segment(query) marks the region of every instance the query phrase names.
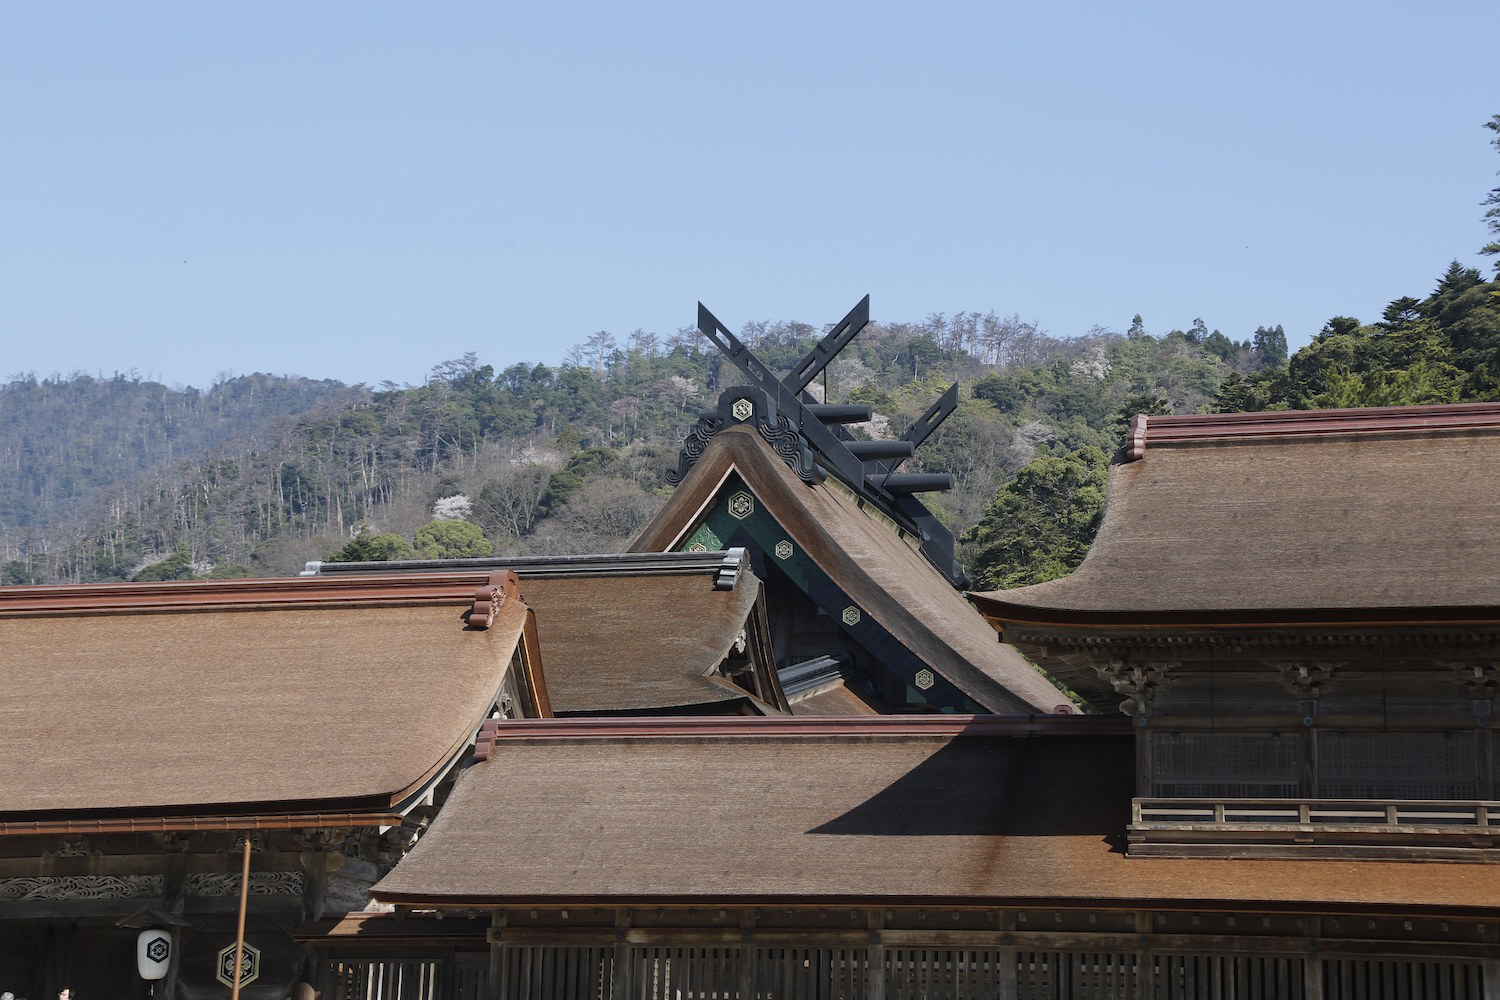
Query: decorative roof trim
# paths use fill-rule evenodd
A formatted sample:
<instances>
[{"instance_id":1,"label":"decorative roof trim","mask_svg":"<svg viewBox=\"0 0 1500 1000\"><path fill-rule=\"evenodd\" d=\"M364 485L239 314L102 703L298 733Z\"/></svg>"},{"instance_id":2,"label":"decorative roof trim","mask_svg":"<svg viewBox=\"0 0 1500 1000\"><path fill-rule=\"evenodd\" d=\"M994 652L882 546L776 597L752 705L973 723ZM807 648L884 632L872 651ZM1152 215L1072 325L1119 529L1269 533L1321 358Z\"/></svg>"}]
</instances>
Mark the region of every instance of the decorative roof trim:
<instances>
[{"instance_id":1,"label":"decorative roof trim","mask_svg":"<svg viewBox=\"0 0 1500 1000\"><path fill-rule=\"evenodd\" d=\"M356 576L129 584L17 586L0 588L0 616L74 615L79 616L132 612L271 609L340 606L401 605L474 601L476 580L497 574L449 573L360 575Z\"/></svg>"},{"instance_id":2,"label":"decorative roof trim","mask_svg":"<svg viewBox=\"0 0 1500 1000\"><path fill-rule=\"evenodd\" d=\"M488 760L494 749L500 719L490 718L484 721L476 734L473 752L473 759L477 762Z\"/></svg>"},{"instance_id":3,"label":"decorative roof trim","mask_svg":"<svg viewBox=\"0 0 1500 1000\"><path fill-rule=\"evenodd\" d=\"M474 592L474 603L468 617L468 626L478 630L485 630L492 626L499 610L505 603L507 599L517 597L519 582L515 572L507 570L496 570L491 573L488 580Z\"/></svg>"},{"instance_id":4,"label":"decorative roof trim","mask_svg":"<svg viewBox=\"0 0 1500 1000\"><path fill-rule=\"evenodd\" d=\"M1136 414L1131 418L1126 443L1126 462L1132 462L1140 459L1144 456L1146 441L1148 414Z\"/></svg>"},{"instance_id":5,"label":"decorative roof trim","mask_svg":"<svg viewBox=\"0 0 1500 1000\"><path fill-rule=\"evenodd\" d=\"M1395 407L1373 407L1344 409L1271 411L1248 413L1162 415L1137 414L1132 418L1125 448L1125 462L1132 462L1144 457L1147 444L1200 441L1361 434L1379 434L1442 430L1500 429L1500 403L1469 403Z\"/></svg>"},{"instance_id":6,"label":"decorative roof trim","mask_svg":"<svg viewBox=\"0 0 1500 1000\"><path fill-rule=\"evenodd\" d=\"M732 739L918 737L1073 735L1077 736L1121 735L1130 731L1129 720L1112 716L1048 715L1039 714L982 716L953 714L939 715L830 717L754 716L693 717L689 716L488 720L479 732L488 758L501 743L518 740L653 739L727 738Z\"/></svg>"}]
</instances>

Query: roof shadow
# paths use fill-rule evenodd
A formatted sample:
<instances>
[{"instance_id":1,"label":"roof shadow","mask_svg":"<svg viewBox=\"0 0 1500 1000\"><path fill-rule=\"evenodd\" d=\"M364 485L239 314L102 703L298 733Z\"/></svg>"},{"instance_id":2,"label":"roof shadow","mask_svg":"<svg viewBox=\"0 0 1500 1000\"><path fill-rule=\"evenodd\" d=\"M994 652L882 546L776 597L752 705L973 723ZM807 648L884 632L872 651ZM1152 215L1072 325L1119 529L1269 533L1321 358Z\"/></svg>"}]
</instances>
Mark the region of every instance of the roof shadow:
<instances>
[{"instance_id":1,"label":"roof shadow","mask_svg":"<svg viewBox=\"0 0 1500 1000\"><path fill-rule=\"evenodd\" d=\"M813 834L876 836L1122 836L1129 820L1134 777L1134 755L1132 738L1087 736L1005 737L959 735L911 771L841 815L807 832Z\"/></svg>"}]
</instances>

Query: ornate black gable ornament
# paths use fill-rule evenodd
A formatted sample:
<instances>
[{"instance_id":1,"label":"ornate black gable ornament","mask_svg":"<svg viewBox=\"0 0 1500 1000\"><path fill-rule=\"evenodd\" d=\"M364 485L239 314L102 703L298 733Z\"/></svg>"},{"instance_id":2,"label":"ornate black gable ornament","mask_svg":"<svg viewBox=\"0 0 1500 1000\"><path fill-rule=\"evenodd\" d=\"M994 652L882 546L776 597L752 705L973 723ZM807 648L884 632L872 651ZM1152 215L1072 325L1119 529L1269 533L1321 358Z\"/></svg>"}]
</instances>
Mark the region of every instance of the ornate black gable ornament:
<instances>
[{"instance_id":1,"label":"ornate black gable ornament","mask_svg":"<svg viewBox=\"0 0 1500 1000\"><path fill-rule=\"evenodd\" d=\"M949 387L899 441L858 441L843 426L872 419L871 406L819 403L806 388L869 322L868 294L783 378L778 378L699 302L698 327L752 383L723 391L715 409L704 412L685 440L676 469L667 473L669 483L680 483L718 432L737 423L752 426L803 481L814 484L831 475L920 541L923 554L956 588L968 586L968 579L954 557L954 537L916 497L915 493L951 489L953 477L944 473L900 473L896 471L958 406L957 383Z\"/></svg>"}]
</instances>

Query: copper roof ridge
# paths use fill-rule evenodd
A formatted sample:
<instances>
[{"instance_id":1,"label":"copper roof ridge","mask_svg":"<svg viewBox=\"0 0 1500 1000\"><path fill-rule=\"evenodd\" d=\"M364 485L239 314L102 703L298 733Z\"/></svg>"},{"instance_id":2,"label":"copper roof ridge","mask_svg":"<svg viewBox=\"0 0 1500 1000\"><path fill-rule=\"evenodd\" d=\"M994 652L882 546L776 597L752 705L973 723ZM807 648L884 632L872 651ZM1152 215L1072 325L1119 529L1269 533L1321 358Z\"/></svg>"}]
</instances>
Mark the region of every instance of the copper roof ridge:
<instances>
[{"instance_id":1,"label":"copper roof ridge","mask_svg":"<svg viewBox=\"0 0 1500 1000\"><path fill-rule=\"evenodd\" d=\"M1133 418L1125 450L1126 462L1141 459L1149 443L1386 433L1500 428L1500 402L1310 410L1285 410L1238 413L1153 415L1138 414Z\"/></svg>"},{"instance_id":2,"label":"copper roof ridge","mask_svg":"<svg viewBox=\"0 0 1500 1000\"><path fill-rule=\"evenodd\" d=\"M1130 733L1130 719L1120 716L1043 715L944 715L828 716L734 716L712 717L673 716L612 718L580 717L549 719L496 720L493 728L486 723L489 746L515 740L751 738L880 737L945 737L966 736L1117 735Z\"/></svg>"},{"instance_id":3,"label":"copper roof ridge","mask_svg":"<svg viewBox=\"0 0 1500 1000\"><path fill-rule=\"evenodd\" d=\"M492 573L483 569L464 572L412 573L331 577L308 577L197 581L20 586L0 588L0 616L39 614L95 614L136 611L232 610L385 604L415 604L474 601L476 589L491 583Z\"/></svg>"}]
</instances>

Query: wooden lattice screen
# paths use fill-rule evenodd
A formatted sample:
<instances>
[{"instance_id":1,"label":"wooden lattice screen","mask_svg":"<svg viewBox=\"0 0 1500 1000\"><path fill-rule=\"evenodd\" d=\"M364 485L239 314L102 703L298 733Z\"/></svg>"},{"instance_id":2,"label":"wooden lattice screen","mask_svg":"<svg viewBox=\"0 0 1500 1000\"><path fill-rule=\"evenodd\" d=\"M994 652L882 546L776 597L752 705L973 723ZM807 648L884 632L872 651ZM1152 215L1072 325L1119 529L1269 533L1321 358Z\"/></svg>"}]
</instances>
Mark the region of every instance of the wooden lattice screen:
<instances>
[{"instance_id":1,"label":"wooden lattice screen","mask_svg":"<svg viewBox=\"0 0 1500 1000\"><path fill-rule=\"evenodd\" d=\"M436 959L341 959L329 962L327 996L333 1000L443 1000L439 994L440 961Z\"/></svg>"},{"instance_id":2,"label":"wooden lattice screen","mask_svg":"<svg viewBox=\"0 0 1500 1000\"><path fill-rule=\"evenodd\" d=\"M614 949L609 946L587 947L511 946L503 949L499 995L510 1000L608 1000L611 994ZM643 996L667 994L637 994Z\"/></svg>"},{"instance_id":3,"label":"wooden lattice screen","mask_svg":"<svg viewBox=\"0 0 1500 1000\"><path fill-rule=\"evenodd\" d=\"M1324 732L1319 734L1319 791L1322 798L1430 799L1478 799L1475 735L1471 732Z\"/></svg>"},{"instance_id":4,"label":"wooden lattice screen","mask_svg":"<svg viewBox=\"0 0 1500 1000\"><path fill-rule=\"evenodd\" d=\"M1002 982L1010 977L1015 960L1003 952L987 950L921 949L892 949L885 953L886 1000L960 1000L964 998L999 996Z\"/></svg>"},{"instance_id":5,"label":"wooden lattice screen","mask_svg":"<svg viewBox=\"0 0 1500 1000\"><path fill-rule=\"evenodd\" d=\"M1381 961L1357 959L1328 959L1324 961L1325 1000L1480 1000L1484 998L1482 968L1477 964L1458 962Z\"/></svg>"},{"instance_id":6,"label":"wooden lattice screen","mask_svg":"<svg viewBox=\"0 0 1500 1000\"><path fill-rule=\"evenodd\" d=\"M1160 732L1152 736L1152 761L1153 795L1161 797L1214 798L1294 798L1300 795L1300 743L1294 733L1176 733Z\"/></svg>"},{"instance_id":7,"label":"wooden lattice screen","mask_svg":"<svg viewBox=\"0 0 1500 1000\"><path fill-rule=\"evenodd\" d=\"M1172 954L1131 952L931 948L829 948L782 946L635 946L629 949L629 979L614 982L614 946L593 947L510 945L501 951L499 996L505 1000L608 1000L622 994L636 1000L853 1000L872 995L878 982L888 1000L986 1000L1003 997L1034 1000L1306 1000L1308 967L1302 957L1246 954ZM1327 1000L1485 1000L1483 967L1476 962L1326 957L1321 960L1323 995ZM445 963L442 959L329 959L326 997L336 1000L482 1000L487 997L488 967L477 960Z\"/></svg>"}]
</instances>

